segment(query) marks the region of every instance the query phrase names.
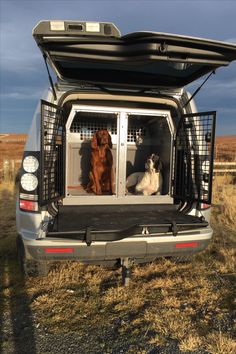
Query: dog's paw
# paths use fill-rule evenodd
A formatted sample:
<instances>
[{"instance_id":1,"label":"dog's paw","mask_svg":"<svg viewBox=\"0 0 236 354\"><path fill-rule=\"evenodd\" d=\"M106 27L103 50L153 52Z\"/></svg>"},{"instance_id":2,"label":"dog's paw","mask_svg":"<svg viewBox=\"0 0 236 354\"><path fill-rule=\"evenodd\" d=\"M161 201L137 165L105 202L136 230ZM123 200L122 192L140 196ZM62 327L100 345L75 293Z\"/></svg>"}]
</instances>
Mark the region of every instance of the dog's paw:
<instances>
[{"instance_id":1,"label":"dog's paw","mask_svg":"<svg viewBox=\"0 0 236 354\"><path fill-rule=\"evenodd\" d=\"M142 187L140 184L137 184L135 187L135 191L137 192L141 192L143 188Z\"/></svg>"}]
</instances>

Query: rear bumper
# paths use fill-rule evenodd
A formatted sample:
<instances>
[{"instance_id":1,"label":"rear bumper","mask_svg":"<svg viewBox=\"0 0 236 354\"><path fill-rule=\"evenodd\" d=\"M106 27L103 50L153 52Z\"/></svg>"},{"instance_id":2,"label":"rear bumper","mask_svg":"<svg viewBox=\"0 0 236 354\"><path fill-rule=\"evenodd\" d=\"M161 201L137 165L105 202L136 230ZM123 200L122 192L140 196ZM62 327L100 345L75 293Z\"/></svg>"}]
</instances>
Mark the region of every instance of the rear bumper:
<instances>
[{"instance_id":1,"label":"rear bumper","mask_svg":"<svg viewBox=\"0 0 236 354\"><path fill-rule=\"evenodd\" d=\"M179 256L192 254L204 250L209 243L212 237L212 228L209 226L201 229L188 231L180 233L176 236L172 234L159 235L147 235L128 237L119 241L105 242L94 242L89 246L83 241L67 239L51 238L32 240L23 237L26 254L26 258L40 261L47 260L73 260L90 262L99 261L114 260L127 257L134 259L142 259L154 257L169 256Z\"/></svg>"}]
</instances>

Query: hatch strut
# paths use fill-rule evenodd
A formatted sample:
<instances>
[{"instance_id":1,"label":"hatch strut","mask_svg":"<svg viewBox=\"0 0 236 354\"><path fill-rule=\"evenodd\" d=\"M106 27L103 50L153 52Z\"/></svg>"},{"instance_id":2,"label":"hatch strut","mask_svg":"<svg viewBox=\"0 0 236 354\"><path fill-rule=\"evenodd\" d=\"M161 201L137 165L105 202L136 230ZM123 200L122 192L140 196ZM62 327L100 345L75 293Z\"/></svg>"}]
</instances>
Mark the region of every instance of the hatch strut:
<instances>
[{"instance_id":1,"label":"hatch strut","mask_svg":"<svg viewBox=\"0 0 236 354\"><path fill-rule=\"evenodd\" d=\"M215 70L213 70L207 77L204 81L196 90L189 99L184 105L183 108L185 108L195 96L200 90L202 87L211 76L213 74L215 74Z\"/></svg>"},{"instance_id":2,"label":"hatch strut","mask_svg":"<svg viewBox=\"0 0 236 354\"><path fill-rule=\"evenodd\" d=\"M57 100L57 98L53 82L52 78L50 74L47 62L46 58L47 60L45 53L43 56L47 70L48 74L49 81L51 85L53 93L54 99L55 100Z\"/></svg>"}]
</instances>

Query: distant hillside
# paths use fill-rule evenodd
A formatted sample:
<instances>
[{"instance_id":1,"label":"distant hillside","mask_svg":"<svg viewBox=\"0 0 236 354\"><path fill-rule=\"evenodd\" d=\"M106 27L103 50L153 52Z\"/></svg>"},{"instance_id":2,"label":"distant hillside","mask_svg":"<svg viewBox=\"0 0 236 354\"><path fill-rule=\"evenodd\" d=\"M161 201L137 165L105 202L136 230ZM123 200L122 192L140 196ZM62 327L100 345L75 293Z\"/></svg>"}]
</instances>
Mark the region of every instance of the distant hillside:
<instances>
[{"instance_id":1,"label":"distant hillside","mask_svg":"<svg viewBox=\"0 0 236 354\"><path fill-rule=\"evenodd\" d=\"M0 134L0 142L7 143L11 143L20 142L25 143L27 138L27 135L25 134Z\"/></svg>"},{"instance_id":2,"label":"distant hillside","mask_svg":"<svg viewBox=\"0 0 236 354\"><path fill-rule=\"evenodd\" d=\"M0 134L0 165L2 165L3 160L10 159L21 159L25 143L27 138L27 134ZM222 161L236 161L236 134L231 136L220 136L216 137L215 152L215 159Z\"/></svg>"},{"instance_id":3,"label":"distant hillside","mask_svg":"<svg viewBox=\"0 0 236 354\"><path fill-rule=\"evenodd\" d=\"M220 136L216 137L215 152L215 159L219 161L236 161L236 135L233 135L229 136Z\"/></svg>"},{"instance_id":4,"label":"distant hillside","mask_svg":"<svg viewBox=\"0 0 236 354\"><path fill-rule=\"evenodd\" d=\"M1 170L4 161L7 160L20 160L22 157L23 152L25 143L27 138L27 134L0 134L0 168Z\"/></svg>"}]
</instances>

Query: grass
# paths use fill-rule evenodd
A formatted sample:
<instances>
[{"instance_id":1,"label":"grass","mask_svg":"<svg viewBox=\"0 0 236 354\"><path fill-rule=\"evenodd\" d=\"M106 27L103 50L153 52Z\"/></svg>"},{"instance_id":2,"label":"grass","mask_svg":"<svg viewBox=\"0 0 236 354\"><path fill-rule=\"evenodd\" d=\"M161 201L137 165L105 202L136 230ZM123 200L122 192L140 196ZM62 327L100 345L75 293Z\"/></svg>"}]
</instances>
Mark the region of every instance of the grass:
<instances>
[{"instance_id":1,"label":"grass","mask_svg":"<svg viewBox=\"0 0 236 354\"><path fill-rule=\"evenodd\" d=\"M1 199L6 202L1 204L0 227L2 231L0 239L0 263L2 278L0 313L9 312L16 314L20 299L25 298L28 313L37 319L30 324L51 333L61 333L76 332L81 340L81 353L109 353L123 351L127 353L148 353L149 348L164 347L171 343L182 352L193 351L200 348L211 354L232 354L236 352L236 302L235 298L236 262L235 246L236 186L232 178L219 176L214 182L212 225L214 229L214 236L210 246L203 252L193 257L190 262L179 264L167 259L160 259L152 263L134 267L132 271L132 279L128 288L121 286L120 270L115 270L72 262L56 264L47 277L23 279L18 270L16 261L14 211L14 188L11 184L0 185Z\"/></svg>"}]
</instances>

